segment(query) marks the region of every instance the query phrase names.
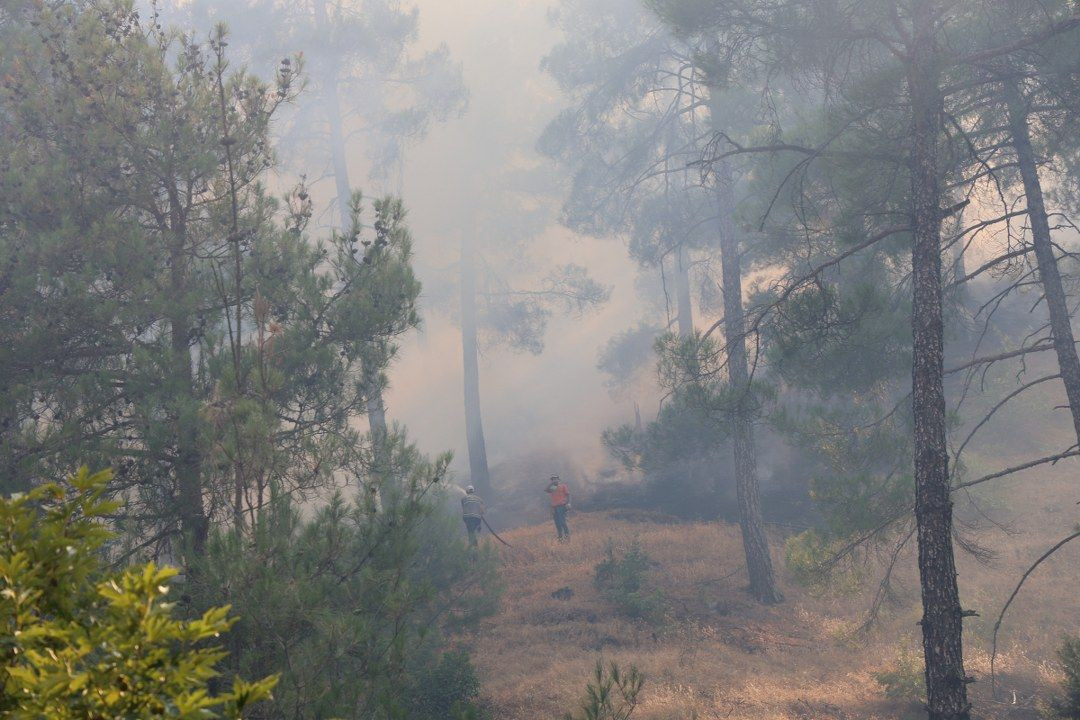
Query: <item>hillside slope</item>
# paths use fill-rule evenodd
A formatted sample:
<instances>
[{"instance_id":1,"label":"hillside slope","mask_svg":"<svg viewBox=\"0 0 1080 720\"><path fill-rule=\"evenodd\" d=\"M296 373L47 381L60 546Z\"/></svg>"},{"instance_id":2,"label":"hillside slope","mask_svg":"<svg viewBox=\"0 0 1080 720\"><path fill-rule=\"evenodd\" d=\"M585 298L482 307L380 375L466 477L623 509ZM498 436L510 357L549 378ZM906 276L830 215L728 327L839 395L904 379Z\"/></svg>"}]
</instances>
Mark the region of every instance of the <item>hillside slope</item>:
<instances>
[{"instance_id":1,"label":"hillside slope","mask_svg":"<svg viewBox=\"0 0 1080 720\"><path fill-rule=\"evenodd\" d=\"M597 658L635 664L647 675L645 698L634 720L709 720L722 718L859 719L918 717L918 704L886 698L874 674L897 669L900 657L919 658L918 589L910 556L903 560L897 599L871 634L853 634L868 605L867 590L818 598L784 578L782 562L778 566L787 602L771 609L758 606L747 597L737 526L671 522L668 518L616 511L578 514L571 519L575 534L570 544L558 545L548 524L519 528L504 535L514 548L499 550L506 593L499 614L459 641L471 649L496 720L555 720L576 707ZM1026 585L1021 602L1006 624L999 662L999 701L991 698L989 688L989 632L1001 603L1028 562L1043 551L1049 532L1045 512L1066 510L1071 483L1063 472L1055 487L1062 497L1042 496L1030 513L1014 512L1010 518L1019 535L998 535L1006 550L991 564L981 564L968 555L960 558L963 601L984 615L968 624L968 669L980 679L973 690L978 718L1037 718L1036 704L1054 690L1057 678L1052 654L1062 631L1078 631L1075 591L1080 585L1076 547L1050 562ZM672 618L658 627L624 619L598 593L593 584L594 569L609 542L622 547L637 540L654 560L653 578L669 597ZM564 587L573 592L566 600L551 595Z\"/></svg>"}]
</instances>

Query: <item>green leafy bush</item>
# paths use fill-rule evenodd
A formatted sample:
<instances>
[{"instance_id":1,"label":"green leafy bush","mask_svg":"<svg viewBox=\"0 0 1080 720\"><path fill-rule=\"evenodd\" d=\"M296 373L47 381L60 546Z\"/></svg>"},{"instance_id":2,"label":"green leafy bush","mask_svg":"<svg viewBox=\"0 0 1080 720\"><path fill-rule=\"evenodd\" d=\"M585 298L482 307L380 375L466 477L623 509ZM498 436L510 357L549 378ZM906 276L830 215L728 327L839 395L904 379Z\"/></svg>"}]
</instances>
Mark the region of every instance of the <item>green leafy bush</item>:
<instances>
[{"instance_id":1,"label":"green leafy bush","mask_svg":"<svg viewBox=\"0 0 1080 720\"><path fill-rule=\"evenodd\" d=\"M594 582L603 597L616 606L620 613L628 617L653 622L661 622L667 614L668 604L664 593L653 585L651 576L653 561L636 540L622 554L617 554L613 543L608 542L605 559L595 566Z\"/></svg>"},{"instance_id":2,"label":"green leafy bush","mask_svg":"<svg viewBox=\"0 0 1080 720\"><path fill-rule=\"evenodd\" d=\"M873 674L874 678L883 688L885 697L891 700L912 703L926 703L924 665L921 655L914 651L904 651L899 654L893 669Z\"/></svg>"},{"instance_id":3,"label":"green leafy bush","mask_svg":"<svg viewBox=\"0 0 1080 720\"><path fill-rule=\"evenodd\" d=\"M104 564L100 550L110 537L102 519L114 513L118 504L102 500L112 473L91 474L84 467L66 484L43 484L24 495L0 499L0 681L0 716L16 719L153 718L238 718L248 704L268 696L276 680L275 676L252 684L234 679L231 690L215 694L207 689L225 652L208 642L218 637L233 625L226 607L210 608L192 621L173 618L173 604L165 601L175 570L149 564L111 573Z\"/></svg>"},{"instance_id":4,"label":"green leafy bush","mask_svg":"<svg viewBox=\"0 0 1080 720\"><path fill-rule=\"evenodd\" d=\"M586 695L577 714L567 713L563 720L628 720L636 709L645 681L644 675L633 665L624 674L616 663L611 662L606 669L602 662L598 661L595 668L593 680L587 685Z\"/></svg>"}]
</instances>

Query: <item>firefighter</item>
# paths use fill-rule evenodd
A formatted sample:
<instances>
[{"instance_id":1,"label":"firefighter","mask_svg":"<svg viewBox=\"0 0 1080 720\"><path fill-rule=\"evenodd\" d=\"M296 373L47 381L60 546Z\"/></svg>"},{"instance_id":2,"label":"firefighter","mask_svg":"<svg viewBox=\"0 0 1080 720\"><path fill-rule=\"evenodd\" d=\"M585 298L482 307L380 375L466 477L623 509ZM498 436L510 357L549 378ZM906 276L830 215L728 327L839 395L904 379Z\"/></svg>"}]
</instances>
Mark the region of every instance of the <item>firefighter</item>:
<instances>
[{"instance_id":1,"label":"firefighter","mask_svg":"<svg viewBox=\"0 0 1080 720\"><path fill-rule=\"evenodd\" d=\"M461 500L463 518L468 534L470 547L476 547L478 543L478 536L480 532L485 508L483 500L476 494L473 486L469 485L466 489L466 495Z\"/></svg>"},{"instance_id":2,"label":"firefighter","mask_svg":"<svg viewBox=\"0 0 1080 720\"><path fill-rule=\"evenodd\" d=\"M566 484L561 482L559 476L552 476L546 490L550 497L553 518L557 533L557 537L560 542L568 541L570 537L570 532L567 522L567 514L571 506L570 492Z\"/></svg>"}]
</instances>

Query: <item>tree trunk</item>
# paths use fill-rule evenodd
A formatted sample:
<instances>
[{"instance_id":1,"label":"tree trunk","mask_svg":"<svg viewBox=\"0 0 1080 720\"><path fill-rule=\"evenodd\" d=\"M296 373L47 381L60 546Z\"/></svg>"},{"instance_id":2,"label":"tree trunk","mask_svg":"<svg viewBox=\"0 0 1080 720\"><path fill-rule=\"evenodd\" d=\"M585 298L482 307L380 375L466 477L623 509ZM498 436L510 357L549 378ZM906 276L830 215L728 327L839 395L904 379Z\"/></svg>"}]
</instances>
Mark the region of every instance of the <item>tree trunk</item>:
<instances>
[{"instance_id":1,"label":"tree trunk","mask_svg":"<svg viewBox=\"0 0 1080 720\"><path fill-rule=\"evenodd\" d=\"M941 195L937 163L943 111L932 36L932 2L924 0L916 5L914 16L914 38L908 80L912 112L913 292L913 378L915 505L918 545L918 558L923 609L922 627L929 720L969 720L969 711L962 648L962 617L952 541L952 505L946 441L946 408L943 384L943 341L941 230Z\"/></svg>"},{"instance_id":2,"label":"tree trunk","mask_svg":"<svg viewBox=\"0 0 1080 720\"><path fill-rule=\"evenodd\" d=\"M723 285L724 324L729 381L737 402L732 412L733 449L736 487L741 531L752 596L762 603L771 604L781 602L784 598L776 586L770 553L759 501L759 492L753 431L749 373L745 339L745 325L741 281L741 263L739 242L736 236L733 215L733 195L730 171L725 162L717 171L722 277Z\"/></svg>"},{"instance_id":3,"label":"tree trunk","mask_svg":"<svg viewBox=\"0 0 1080 720\"><path fill-rule=\"evenodd\" d=\"M675 277L677 297L677 320L679 336L683 338L691 336L694 331L689 270L689 259L683 246L679 245L675 254Z\"/></svg>"},{"instance_id":4,"label":"tree trunk","mask_svg":"<svg viewBox=\"0 0 1080 720\"><path fill-rule=\"evenodd\" d=\"M477 322L476 317L475 255L472 238L463 234L461 243L460 264L461 286L461 328L464 375L464 404L471 483L481 496L490 496L492 488L487 458L481 411L479 383Z\"/></svg>"},{"instance_id":5,"label":"tree trunk","mask_svg":"<svg viewBox=\"0 0 1080 720\"><path fill-rule=\"evenodd\" d=\"M324 74L324 98L330 137L330 151L334 175L341 227L346 233L351 225L350 206L352 191L348 171L346 150L338 85L338 66L332 57ZM367 417L374 450L374 461L377 468L384 468L386 459L383 445L388 434L382 385L379 381L379 371L364 368ZM321 33L330 33L325 0L318 0L315 4L316 21Z\"/></svg>"},{"instance_id":6,"label":"tree trunk","mask_svg":"<svg viewBox=\"0 0 1080 720\"><path fill-rule=\"evenodd\" d=\"M1066 297L1052 243L1049 224L1028 125L1026 103L1015 81L1007 80L1005 88L1010 126L1026 197L1027 208L1038 269L1049 313L1052 338L1061 376L1064 383L1077 440L1080 444L1080 359L1077 354Z\"/></svg>"},{"instance_id":7,"label":"tree trunk","mask_svg":"<svg viewBox=\"0 0 1080 720\"><path fill-rule=\"evenodd\" d=\"M372 474L377 479L385 478L393 470L389 466L389 449L386 444L388 439L387 423L383 401L381 369L384 355L382 348L372 347L369 354L377 356L373 358L365 358L362 364L363 384L366 400L366 408L373 451L373 465Z\"/></svg>"},{"instance_id":8,"label":"tree trunk","mask_svg":"<svg viewBox=\"0 0 1080 720\"><path fill-rule=\"evenodd\" d=\"M351 222L349 207L352 191L349 178L338 86L339 67L332 55L328 59L323 79L324 85L324 100L330 137L330 150L335 182L341 228L347 231ZM326 0L316 0L314 7L316 25L319 33L325 35L332 32L326 10Z\"/></svg>"},{"instance_id":9,"label":"tree trunk","mask_svg":"<svg viewBox=\"0 0 1080 720\"><path fill-rule=\"evenodd\" d=\"M199 404L195 397L191 349L192 322L187 309L187 274L186 235L174 200L169 259L170 295L174 300L170 317L171 382L177 383L178 389L172 400L173 430L176 451L175 470L179 521L183 542L196 554L202 554L208 534L209 523L203 504L202 457L199 441Z\"/></svg>"}]
</instances>

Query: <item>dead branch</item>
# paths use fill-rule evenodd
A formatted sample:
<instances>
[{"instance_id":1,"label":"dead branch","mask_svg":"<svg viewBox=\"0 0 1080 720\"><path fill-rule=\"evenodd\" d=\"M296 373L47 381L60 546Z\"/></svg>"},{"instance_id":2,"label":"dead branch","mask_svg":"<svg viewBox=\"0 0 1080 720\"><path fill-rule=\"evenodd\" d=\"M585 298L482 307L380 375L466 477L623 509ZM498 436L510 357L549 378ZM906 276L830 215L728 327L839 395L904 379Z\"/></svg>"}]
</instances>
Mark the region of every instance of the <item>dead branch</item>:
<instances>
[{"instance_id":1,"label":"dead branch","mask_svg":"<svg viewBox=\"0 0 1080 720\"><path fill-rule=\"evenodd\" d=\"M1005 614L1025 582L1038 566L1065 545L1080 536L1080 529L1078 529L1053 546L1035 561L1024 573L1001 610L994 626L992 642L992 651L990 661L990 668L992 693L996 696L996 683L995 664L997 652L997 642L1000 628Z\"/></svg>"}]
</instances>

